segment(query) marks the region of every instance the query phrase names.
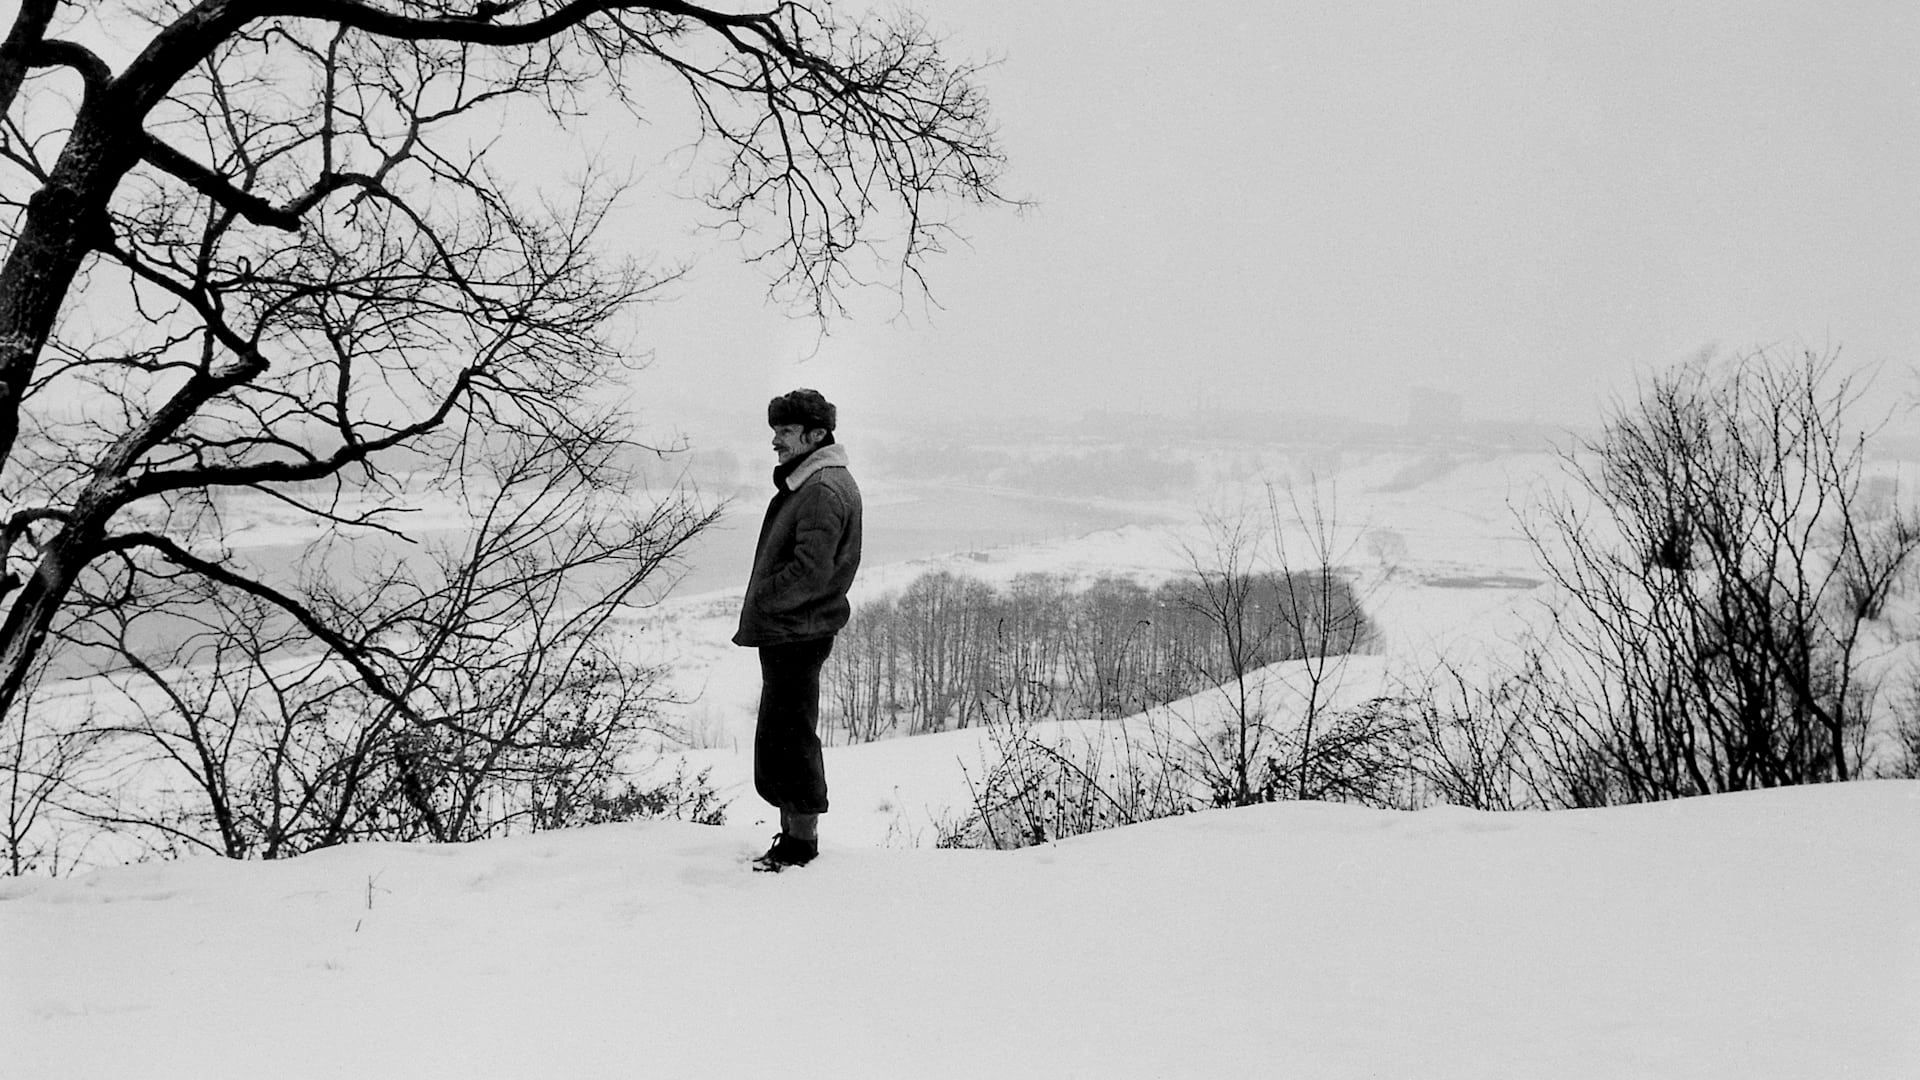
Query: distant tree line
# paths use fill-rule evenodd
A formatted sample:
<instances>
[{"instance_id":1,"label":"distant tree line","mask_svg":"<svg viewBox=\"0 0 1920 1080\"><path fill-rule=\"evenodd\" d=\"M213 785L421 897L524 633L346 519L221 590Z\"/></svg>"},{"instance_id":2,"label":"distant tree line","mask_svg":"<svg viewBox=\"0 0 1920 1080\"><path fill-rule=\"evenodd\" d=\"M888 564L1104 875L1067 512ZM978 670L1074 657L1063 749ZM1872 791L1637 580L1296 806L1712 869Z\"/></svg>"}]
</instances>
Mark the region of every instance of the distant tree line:
<instances>
[{"instance_id":1,"label":"distant tree line","mask_svg":"<svg viewBox=\"0 0 1920 1080\"><path fill-rule=\"evenodd\" d=\"M1762 353L1702 359L1652 378L1638 401L1615 410L1600 435L1564 452L1569 489L1545 502L1525 526L1547 578L1545 624L1513 641L1511 654L1399 677L1378 696L1358 703L1332 695L1339 673L1309 660L1246 679L1262 662L1316 654L1281 636L1226 680L1218 663L1236 640L1261 641L1264 604L1239 602L1235 569L1250 555L1277 565L1233 527L1215 529L1214 564L1194 577L1205 589L1151 593L1163 611L1208 612L1206 663L1186 662L1179 636L1108 649L1106 661L1061 669L1093 672L1080 713L1113 716L1193 692L1209 673L1219 691L1115 725L1047 729L990 716L994 754L973 777L971 813L942 827L942 845L1010 847L1210 807L1299 797L1408 808L1443 802L1486 810L1593 807L1862 778L1920 776L1920 637L1914 632L1913 574L1920 555L1920 517L1887 469L1874 467L1867 446L1876 429L1847 422L1863 388L1825 356ZM1094 589L1074 599L1084 654L1133 615L1109 613ZM1319 529L1312 566L1331 567L1331 530ZM1331 597L1298 609L1339 615L1347 601Z\"/></svg>"},{"instance_id":2,"label":"distant tree line","mask_svg":"<svg viewBox=\"0 0 1920 1080\"><path fill-rule=\"evenodd\" d=\"M1080 588L1063 575L1026 574L1003 586L944 571L922 576L900 593L861 605L840 637L825 672L826 711L849 741L866 741L892 734L918 734L978 725L992 718L1121 717L1176 700L1282 660L1355 651L1372 640L1373 630L1346 578L1337 572L1254 572L1234 576L1231 588L1240 601L1225 628L1217 599L1221 582L1194 573L1153 586L1109 575ZM1332 627L1323 612L1347 613Z\"/></svg>"}]
</instances>

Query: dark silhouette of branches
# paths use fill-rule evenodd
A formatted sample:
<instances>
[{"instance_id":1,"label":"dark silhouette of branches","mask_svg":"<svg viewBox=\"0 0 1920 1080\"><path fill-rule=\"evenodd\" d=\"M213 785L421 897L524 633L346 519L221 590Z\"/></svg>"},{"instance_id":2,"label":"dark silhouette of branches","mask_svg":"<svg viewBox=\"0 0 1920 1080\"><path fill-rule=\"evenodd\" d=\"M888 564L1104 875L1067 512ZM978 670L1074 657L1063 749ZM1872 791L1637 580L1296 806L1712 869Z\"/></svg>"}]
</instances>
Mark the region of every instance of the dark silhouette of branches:
<instances>
[{"instance_id":1,"label":"dark silhouette of branches","mask_svg":"<svg viewBox=\"0 0 1920 1080\"><path fill-rule=\"evenodd\" d=\"M845 22L825 3L778 3L757 12L623 0L197 2L182 0L96 12L120 38L112 55L89 48L78 11L55 0L27 0L0 48L0 715L24 707L30 673L55 651L57 672L87 671L108 645L155 684L184 659L130 628L200 617L196 608L258 604L275 627L287 626L413 742L463 723L393 627L454 618L453 592L404 614L361 597L296 590L300 566L253 566L224 542L237 506L261 506L329 541L312 550L418 550L421 492L456 490L503 458L591 474L598 449L645 453L604 411L609 391L641 364L614 336L623 318L679 273L609 244L626 181L592 169L564 194L520 184L487 154L490 133L518 123L562 127L596 109L658 110L677 100L697 124L708 224L746 245L780 295L817 314L838 312L837 292L874 267L893 265L908 282L947 236L949 204L993 200L1001 160L973 68L950 61L925 25L910 15ZM429 833L455 835L483 817L481 796L446 802L425 775L399 771L425 785L413 797ZM571 580L605 583L620 542L602 534L585 548L545 553ZM469 551L492 574L490 596L515 595L514 551ZM642 549L701 524L698 513L661 521ZM525 536L522 523L490 518L475 528ZM575 608L602 598L568 588ZM549 630L575 633L553 607Z\"/></svg>"},{"instance_id":2,"label":"dark silhouette of branches","mask_svg":"<svg viewBox=\"0 0 1920 1080\"><path fill-rule=\"evenodd\" d=\"M1920 545L1920 528L1909 510L1871 507L1862 492L1868 433L1849 427L1845 415L1859 394L1853 379L1837 374L1831 356L1782 357L1760 351L1722 365L1703 360L1656 378L1636 406L1619 411L1598 440L1567 456L1569 472L1598 512L1564 499L1529 527L1564 601L1556 623L1564 647L1546 677L1559 687L1585 760L1606 766L1605 801L1633 801L1860 777L1876 684L1867 665L1882 608Z\"/></svg>"},{"instance_id":3,"label":"dark silhouette of branches","mask_svg":"<svg viewBox=\"0 0 1920 1080\"><path fill-rule=\"evenodd\" d=\"M129 721L91 726L89 735L112 746L131 783L86 794L77 811L159 850L196 846L234 857L278 857L357 838L468 840L515 829L573 824L617 793L641 736L664 734L658 672L623 661L618 636L622 614L711 515L683 502L664 503L637 517L608 509L632 494L617 485L596 491L553 450L501 460L485 490L471 490L477 524L458 546L441 547L429 560L397 559L356 567L353 582L306 579L273 596L201 572L128 569L130 585L92 626L95 647L112 653ZM317 654L295 610L331 630L330 650ZM164 622L172 645L155 658L147 620Z\"/></svg>"}]
</instances>

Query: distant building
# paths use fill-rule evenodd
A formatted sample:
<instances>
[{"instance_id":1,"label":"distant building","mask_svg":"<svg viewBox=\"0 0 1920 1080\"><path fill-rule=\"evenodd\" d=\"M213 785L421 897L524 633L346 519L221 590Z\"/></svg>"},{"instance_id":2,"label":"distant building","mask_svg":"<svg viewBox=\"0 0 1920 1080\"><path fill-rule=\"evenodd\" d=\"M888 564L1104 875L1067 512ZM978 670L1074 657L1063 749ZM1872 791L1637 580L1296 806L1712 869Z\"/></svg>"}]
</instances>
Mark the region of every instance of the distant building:
<instances>
[{"instance_id":1,"label":"distant building","mask_svg":"<svg viewBox=\"0 0 1920 1080\"><path fill-rule=\"evenodd\" d=\"M1860 518L1865 521L1879 521L1887 519L1892 515L1898 490L1898 479L1892 475L1875 475L1867 478L1861 489L1858 507Z\"/></svg>"},{"instance_id":2,"label":"distant building","mask_svg":"<svg viewBox=\"0 0 1920 1080\"><path fill-rule=\"evenodd\" d=\"M1432 430L1457 428L1462 426L1464 418L1464 399L1460 394L1432 387L1414 386L1407 392L1406 427Z\"/></svg>"}]
</instances>

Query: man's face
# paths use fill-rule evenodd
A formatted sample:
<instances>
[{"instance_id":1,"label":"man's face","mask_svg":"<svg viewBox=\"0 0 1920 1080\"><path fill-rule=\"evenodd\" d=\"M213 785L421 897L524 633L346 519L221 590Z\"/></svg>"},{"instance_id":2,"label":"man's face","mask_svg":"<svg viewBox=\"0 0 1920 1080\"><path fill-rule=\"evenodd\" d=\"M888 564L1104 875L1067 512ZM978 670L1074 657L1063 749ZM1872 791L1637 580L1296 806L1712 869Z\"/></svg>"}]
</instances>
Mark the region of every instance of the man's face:
<instances>
[{"instance_id":1,"label":"man's face","mask_svg":"<svg viewBox=\"0 0 1920 1080\"><path fill-rule=\"evenodd\" d=\"M779 463L784 464L816 448L824 435L824 429L809 430L798 424L784 424L773 427L772 445L776 452Z\"/></svg>"}]
</instances>

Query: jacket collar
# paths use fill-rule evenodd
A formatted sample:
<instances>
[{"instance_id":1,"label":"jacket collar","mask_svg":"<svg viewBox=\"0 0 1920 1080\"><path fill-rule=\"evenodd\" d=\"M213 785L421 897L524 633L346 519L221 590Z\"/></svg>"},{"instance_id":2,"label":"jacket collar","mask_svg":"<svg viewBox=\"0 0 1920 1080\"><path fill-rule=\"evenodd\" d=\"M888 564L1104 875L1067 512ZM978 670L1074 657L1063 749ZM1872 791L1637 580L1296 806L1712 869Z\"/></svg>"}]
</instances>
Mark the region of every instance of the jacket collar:
<instances>
[{"instance_id":1,"label":"jacket collar","mask_svg":"<svg viewBox=\"0 0 1920 1080\"><path fill-rule=\"evenodd\" d=\"M843 446L836 442L820 447L796 463L783 478L776 469L776 484L789 492L796 490L813 475L823 469L835 467L844 468L848 466L848 456Z\"/></svg>"}]
</instances>

